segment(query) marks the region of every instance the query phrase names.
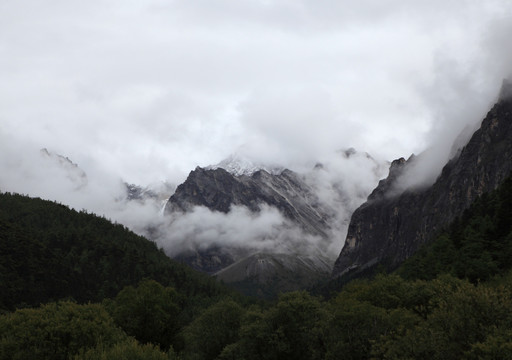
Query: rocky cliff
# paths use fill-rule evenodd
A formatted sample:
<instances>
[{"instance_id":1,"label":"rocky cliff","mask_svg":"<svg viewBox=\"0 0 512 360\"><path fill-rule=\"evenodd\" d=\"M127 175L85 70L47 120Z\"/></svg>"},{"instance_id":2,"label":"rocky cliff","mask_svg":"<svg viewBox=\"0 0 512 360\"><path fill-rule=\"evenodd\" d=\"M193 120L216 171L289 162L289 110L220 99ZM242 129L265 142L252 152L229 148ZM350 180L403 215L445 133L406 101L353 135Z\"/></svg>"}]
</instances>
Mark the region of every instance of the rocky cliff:
<instances>
[{"instance_id":1,"label":"rocky cliff","mask_svg":"<svg viewBox=\"0 0 512 360\"><path fill-rule=\"evenodd\" d=\"M211 274L247 294L272 298L282 291L304 289L329 278L339 248L333 251L334 243L341 233L345 234L351 213L366 199L371 190L386 173L389 163L377 161L368 154L350 150L337 152L301 173L296 172L277 166L262 166L240 157L231 157L217 165L204 168L196 168L177 189L166 205L165 214L170 224L163 228L164 233L155 236L172 245L168 250L170 256L198 270ZM364 179L354 176L354 171Z\"/></svg>"},{"instance_id":2,"label":"rocky cliff","mask_svg":"<svg viewBox=\"0 0 512 360\"><path fill-rule=\"evenodd\" d=\"M245 175L236 176L221 168L213 169L203 169L198 167L190 173L186 181L178 187L174 195L172 195L166 207L166 212L181 211L185 212L196 206L204 206L211 210L226 213L235 205L244 206L254 212L259 211L262 203L276 208L289 219L300 226L308 233L325 237L327 228L327 215L320 205L317 197L311 187L304 182L299 175L289 170L284 170L279 174L271 174L264 170L255 171L251 176Z\"/></svg>"},{"instance_id":3,"label":"rocky cliff","mask_svg":"<svg viewBox=\"0 0 512 360\"><path fill-rule=\"evenodd\" d=\"M279 173L270 173L265 170L252 171L249 175L239 175L229 172L222 168L198 168L190 173L185 182L178 187L167 203L165 211L167 215L173 215L190 212L197 206L205 207L214 212L228 214L233 206L242 206L257 214L263 206L275 208L288 220L306 234L322 238L327 238L329 229L328 218L335 216L332 211L328 214L327 210L321 206L319 200L311 186L307 184L301 176L289 170L283 170ZM217 246L209 246L201 245L189 248L173 257L198 270L213 274L238 261L242 260L258 251L245 241L241 241L241 247Z\"/></svg>"},{"instance_id":4,"label":"rocky cliff","mask_svg":"<svg viewBox=\"0 0 512 360\"><path fill-rule=\"evenodd\" d=\"M463 213L477 197L496 188L512 172L512 82L504 81L498 102L489 112L483 121L480 128L475 132L465 147L446 165L433 185L427 188L402 190L398 189L400 176L406 176L408 167L419 161L416 157L396 160L391 165L389 177L381 181L365 203L354 212L349 227L345 244L331 274L335 277L350 273L355 274L380 263L390 268L394 268L417 251L424 244L433 238L439 230Z\"/></svg>"}]
</instances>

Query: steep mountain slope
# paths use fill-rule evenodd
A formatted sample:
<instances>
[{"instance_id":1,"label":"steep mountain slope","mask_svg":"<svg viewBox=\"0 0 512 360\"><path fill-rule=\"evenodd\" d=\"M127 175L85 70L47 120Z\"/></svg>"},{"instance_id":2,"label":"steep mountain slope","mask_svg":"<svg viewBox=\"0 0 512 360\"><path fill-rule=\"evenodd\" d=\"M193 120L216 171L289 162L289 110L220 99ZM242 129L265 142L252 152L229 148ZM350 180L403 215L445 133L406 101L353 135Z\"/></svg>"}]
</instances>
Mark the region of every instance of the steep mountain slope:
<instances>
[{"instance_id":1,"label":"steep mountain slope","mask_svg":"<svg viewBox=\"0 0 512 360\"><path fill-rule=\"evenodd\" d=\"M293 290L310 286L320 279L325 279L331 268L339 248L333 251L334 241L346 230L351 212L361 204L387 168L367 154L350 149L333 155L322 164L318 163L302 173L276 167L268 167L268 171L249 162L231 158L216 166L194 169L169 200L165 210L171 229L178 229L184 236L180 239L166 240L165 233L160 235L159 243L174 244L181 241L181 246L170 248L172 257L186 263L199 270L216 276L225 282L235 284L237 288L250 294L276 295L279 290ZM357 179L355 173L363 176L365 180ZM227 170L220 167L223 163ZM259 266L264 263L270 266Z\"/></svg>"},{"instance_id":2,"label":"steep mountain slope","mask_svg":"<svg viewBox=\"0 0 512 360\"><path fill-rule=\"evenodd\" d=\"M469 208L438 236L402 264L398 270L399 275L408 280L432 280L443 274L449 274L476 283L486 281L497 276L506 276L512 268L512 177L509 177L498 189L480 196Z\"/></svg>"},{"instance_id":3,"label":"steep mountain slope","mask_svg":"<svg viewBox=\"0 0 512 360\"><path fill-rule=\"evenodd\" d=\"M328 237L328 219L334 215L332 211L321 205L313 189L297 174L289 170L284 170L278 174L271 174L264 170L255 171L252 175L235 175L221 168L211 169L196 168L189 176L185 182L178 187L174 195L170 199L165 210L168 215L178 212L186 213L196 206L203 206L214 212L228 214L233 206L242 206L254 213L259 213L264 206L278 209L285 219L305 233L325 239ZM188 249L178 254L175 258L186 263L199 270L212 274L217 272L237 261L249 256L258 251L255 245L246 244L235 248L224 246L212 246Z\"/></svg>"},{"instance_id":4,"label":"steep mountain slope","mask_svg":"<svg viewBox=\"0 0 512 360\"><path fill-rule=\"evenodd\" d=\"M403 158L392 163L389 177L381 182L369 197L367 202L357 209L353 214L344 246L333 270L334 278L348 273L356 273L380 263L394 268L417 251L419 247L429 241L436 233L462 213L479 196L496 188L508 177L512 170L512 103L511 99L512 83L505 81L498 102L488 113L482 124L459 154L447 164L434 184L427 189L409 189L399 192L400 176L407 176L407 169L419 159L414 157L405 162Z\"/></svg>"},{"instance_id":5,"label":"steep mountain slope","mask_svg":"<svg viewBox=\"0 0 512 360\"><path fill-rule=\"evenodd\" d=\"M215 274L216 278L237 289L246 295L267 298L271 298L280 292L290 291L308 288L317 283L328 279L332 266L330 259L314 256L286 254L258 253L247 257L221 270Z\"/></svg>"},{"instance_id":6,"label":"steep mountain slope","mask_svg":"<svg viewBox=\"0 0 512 360\"><path fill-rule=\"evenodd\" d=\"M284 170L279 174L273 175L264 170L255 171L251 176L244 175L236 176L221 168L209 170L196 168L189 176L185 182L178 187L174 195L172 195L166 208L167 212L179 210L184 211L190 210L194 206L205 206L211 210L227 213L233 205L242 205L254 212L259 211L262 204L273 206L280 210L285 216L301 226L307 232L326 237L326 211L321 206L313 190L295 173L289 170Z\"/></svg>"}]
</instances>

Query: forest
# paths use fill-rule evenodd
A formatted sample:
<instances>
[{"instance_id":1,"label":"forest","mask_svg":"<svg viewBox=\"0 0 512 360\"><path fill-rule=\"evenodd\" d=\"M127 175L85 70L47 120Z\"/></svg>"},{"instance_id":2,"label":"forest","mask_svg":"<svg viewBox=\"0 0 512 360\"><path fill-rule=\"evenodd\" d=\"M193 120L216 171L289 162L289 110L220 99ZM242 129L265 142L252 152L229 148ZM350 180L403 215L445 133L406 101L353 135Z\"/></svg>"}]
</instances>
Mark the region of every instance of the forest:
<instances>
[{"instance_id":1,"label":"forest","mask_svg":"<svg viewBox=\"0 0 512 360\"><path fill-rule=\"evenodd\" d=\"M77 212L57 203L6 193L0 195L0 359L132 359L233 360L274 359L512 359L512 177L495 191L481 197L459 218L394 272L388 274L383 267L370 276L350 281L341 288L322 296L306 291L281 294L274 302L244 297L212 279L170 259L153 243L106 219L83 211Z\"/></svg>"}]
</instances>

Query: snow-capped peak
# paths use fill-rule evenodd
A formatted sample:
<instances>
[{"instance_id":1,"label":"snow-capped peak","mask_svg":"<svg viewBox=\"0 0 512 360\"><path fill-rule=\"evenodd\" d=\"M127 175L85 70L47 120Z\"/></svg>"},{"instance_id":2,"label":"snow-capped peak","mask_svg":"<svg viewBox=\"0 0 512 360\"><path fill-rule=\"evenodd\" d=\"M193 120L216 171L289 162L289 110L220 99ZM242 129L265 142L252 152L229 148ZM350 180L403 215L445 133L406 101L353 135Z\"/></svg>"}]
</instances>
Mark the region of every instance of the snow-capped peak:
<instances>
[{"instance_id":1,"label":"snow-capped peak","mask_svg":"<svg viewBox=\"0 0 512 360\"><path fill-rule=\"evenodd\" d=\"M249 176L260 170L264 170L272 174L277 175L281 173L284 169L283 167L275 166L269 166L253 162L253 161L245 157L241 156L237 154L233 154L219 163L215 165L208 166L204 169L209 170L213 170L221 168L236 176L240 176L244 175Z\"/></svg>"}]
</instances>

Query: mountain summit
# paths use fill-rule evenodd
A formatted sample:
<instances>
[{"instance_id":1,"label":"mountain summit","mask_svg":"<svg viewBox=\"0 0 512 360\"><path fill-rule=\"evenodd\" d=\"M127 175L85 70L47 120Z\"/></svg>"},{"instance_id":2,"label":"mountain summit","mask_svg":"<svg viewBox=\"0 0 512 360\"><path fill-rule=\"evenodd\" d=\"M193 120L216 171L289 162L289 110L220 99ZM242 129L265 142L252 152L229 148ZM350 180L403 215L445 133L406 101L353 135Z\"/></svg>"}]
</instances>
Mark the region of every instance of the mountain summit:
<instances>
[{"instance_id":1,"label":"mountain summit","mask_svg":"<svg viewBox=\"0 0 512 360\"><path fill-rule=\"evenodd\" d=\"M194 206L205 206L211 210L228 213L232 206L242 205L254 212L260 210L262 203L275 207L288 218L301 225L303 229L310 233L325 236L326 220L327 215L321 207L313 189L295 172L288 170L284 170L279 174L271 174L264 170L258 170L250 176L246 175L236 176L221 168L213 169L203 169L198 167L190 173L186 181L178 187L175 193L170 199L166 211L178 210L185 211L189 210Z\"/></svg>"},{"instance_id":2,"label":"mountain summit","mask_svg":"<svg viewBox=\"0 0 512 360\"><path fill-rule=\"evenodd\" d=\"M204 169L199 167L190 173L186 181L178 187L167 203L165 213L170 216L179 213L185 214L193 211L198 207L202 207L214 212L228 215L235 206L245 208L251 213L256 214L265 209L273 208L278 210L285 220L301 229L304 233L324 239L328 238L328 219L335 214L329 212L322 206L312 187L306 183L301 176L291 170L284 170L279 174L271 174L264 170L258 170L250 176L246 175L236 176L222 168L210 169ZM199 270L211 273L218 271L254 251L257 246L241 239L242 249L228 249L224 246L211 246L207 248L203 245L201 250L181 256L183 260ZM223 243L221 238L218 243Z\"/></svg>"},{"instance_id":3,"label":"mountain summit","mask_svg":"<svg viewBox=\"0 0 512 360\"><path fill-rule=\"evenodd\" d=\"M329 276L335 259L340 249L335 242L345 233L351 212L363 202L386 170L387 166L366 154L351 149L344 152L337 152L301 173L281 167L256 166L236 160L225 162L227 170L217 165L204 168L198 167L190 173L185 182L178 186L166 205L165 218L169 220L168 236L172 237L179 233L178 245L170 249L171 256L190 265L196 269L215 275L227 283L235 283L247 293L271 295L279 291L303 288ZM165 242L166 234L158 235Z\"/></svg>"},{"instance_id":4,"label":"mountain summit","mask_svg":"<svg viewBox=\"0 0 512 360\"><path fill-rule=\"evenodd\" d=\"M283 167L275 165L273 166L269 166L259 163L253 161L246 157L242 156L238 154L233 154L216 165L212 165L205 167L205 170L215 170L220 168L225 170L233 175L238 176L245 175L250 176L259 171L263 170L273 175L279 175L284 169Z\"/></svg>"},{"instance_id":5,"label":"mountain summit","mask_svg":"<svg viewBox=\"0 0 512 360\"><path fill-rule=\"evenodd\" d=\"M401 192L394 192L398 179L406 173L407 168L419 160L414 157L408 160L400 159L393 162L388 179L381 181L365 203L356 210L352 216L344 246L335 264L332 275L336 277L350 273L355 274L379 264L383 264L392 269L416 252L422 245L430 241L441 229L463 213L477 197L498 187L512 172L512 95L512 82L504 81L498 102L488 113L481 125L457 157L448 162L433 185L425 189L407 189Z\"/></svg>"}]
</instances>

